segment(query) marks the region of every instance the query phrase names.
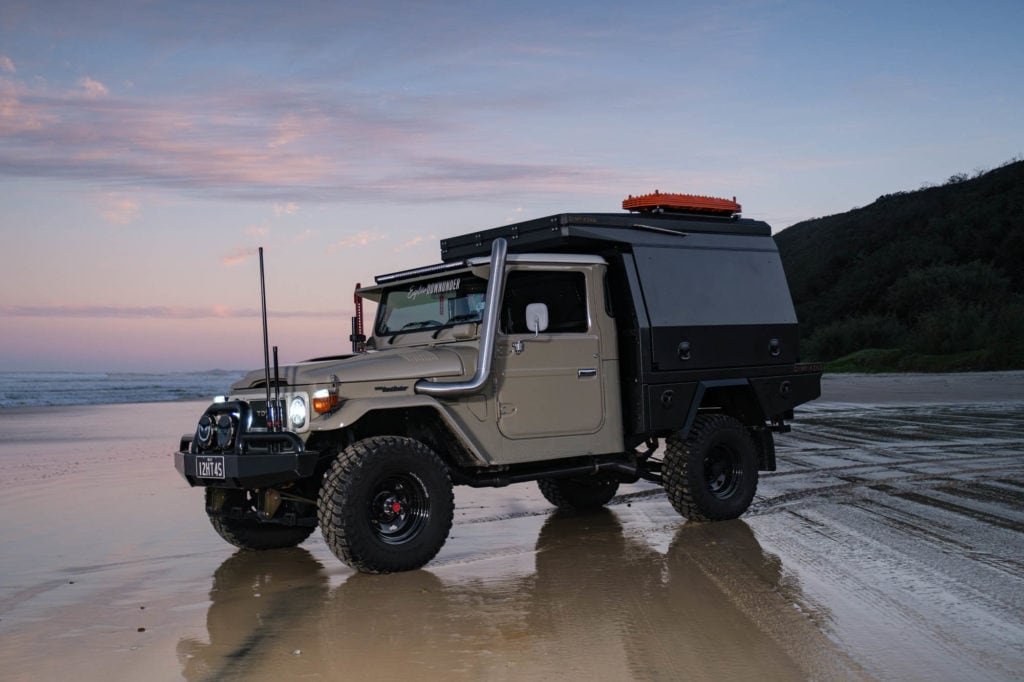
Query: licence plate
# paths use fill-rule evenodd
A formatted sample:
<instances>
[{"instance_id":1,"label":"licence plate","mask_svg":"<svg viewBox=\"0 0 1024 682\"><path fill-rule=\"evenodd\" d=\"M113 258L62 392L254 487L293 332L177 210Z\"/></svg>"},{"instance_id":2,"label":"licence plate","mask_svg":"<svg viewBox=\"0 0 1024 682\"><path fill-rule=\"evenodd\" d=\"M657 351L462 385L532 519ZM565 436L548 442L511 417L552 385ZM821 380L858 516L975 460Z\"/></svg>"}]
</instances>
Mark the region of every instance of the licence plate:
<instances>
[{"instance_id":1,"label":"licence plate","mask_svg":"<svg viewBox=\"0 0 1024 682\"><path fill-rule=\"evenodd\" d=\"M196 476L200 478L221 479L225 479L224 456L196 456Z\"/></svg>"}]
</instances>

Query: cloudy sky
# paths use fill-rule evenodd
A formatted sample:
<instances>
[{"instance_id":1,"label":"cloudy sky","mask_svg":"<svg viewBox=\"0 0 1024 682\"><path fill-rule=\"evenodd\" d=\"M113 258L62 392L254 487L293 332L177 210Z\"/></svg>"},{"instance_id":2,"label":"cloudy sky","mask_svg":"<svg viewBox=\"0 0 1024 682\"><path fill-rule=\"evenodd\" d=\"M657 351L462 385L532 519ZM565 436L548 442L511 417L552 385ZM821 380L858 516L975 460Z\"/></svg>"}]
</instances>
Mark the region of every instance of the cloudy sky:
<instances>
[{"instance_id":1,"label":"cloudy sky","mask_svg":"<svg viewBox=\"0 0 1024 682\"><path fill-rule=\"evenodd\" d=\"M661 190L738 197L746 216L767 219L777 231L802 220L868 204L881 194L943 182L952 174L991 168L1024 154L1024 2L777 2L757 0L711 2L259 2L3 0L0 17L0 370L189 370L259 366L262 362L256 248L265 246L271 337L285 362L346 349L353 285L375 274L438 261L437 238L564 211L619 211L623 196Z\"/></svg>"}]
</instances>

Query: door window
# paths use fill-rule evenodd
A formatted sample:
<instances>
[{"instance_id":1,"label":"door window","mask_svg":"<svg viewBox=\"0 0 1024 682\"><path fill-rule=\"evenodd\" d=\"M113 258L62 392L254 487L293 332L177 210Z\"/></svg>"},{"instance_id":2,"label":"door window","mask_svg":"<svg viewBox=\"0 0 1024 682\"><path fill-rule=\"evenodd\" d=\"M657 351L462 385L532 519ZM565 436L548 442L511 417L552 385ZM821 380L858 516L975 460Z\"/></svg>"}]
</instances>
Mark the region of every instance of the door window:
<instances>
[{"instance_id":1,"label":"door window","mask_svg":"<svg viewBox=\"0 0 1024 682\"><path fill-rule=\"evenodd\" d=\"M532 303L542 303L547 306L549 323L546 333L586 333L589 327L587 309L585 275L581 272L549 271L513 271L508 274L501 318L502 331L506 334L524 334L531 333L527 325L526 306Z\"/></svg>"}]
</instances>

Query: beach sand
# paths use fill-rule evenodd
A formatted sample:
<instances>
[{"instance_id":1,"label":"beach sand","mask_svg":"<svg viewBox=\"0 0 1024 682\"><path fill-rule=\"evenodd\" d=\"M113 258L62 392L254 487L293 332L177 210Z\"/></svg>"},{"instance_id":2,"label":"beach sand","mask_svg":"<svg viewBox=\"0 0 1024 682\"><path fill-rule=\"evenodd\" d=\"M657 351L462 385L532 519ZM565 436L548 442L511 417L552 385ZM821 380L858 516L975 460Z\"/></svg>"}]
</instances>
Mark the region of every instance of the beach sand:
<instances>
[{"instance_id":1,"label":"beach sand","mask_svg":"<svg viewBox=\"0 0 1024 682\"><path fill-rule=\"evenodd\" d=\"M687 524L653 485L624 486L606 511L574 516L554 513L531 483L495 490L456 489L456 520L446 547L424 570L385 576L356 575L333 556L317 533L293 551L239 552L219 539L206 520L201 489L189 488L174 470L172 452L206 406L199 402L1 410L0 433L0 680L394 680L832 679L837 678L1014 679L1024 667L1024 372L946 376L826 377L824 399L797 414L793 433L779 438L779 472L763 474L756 502L742 520L713 524Z\"/></svg>"}]
</instances>

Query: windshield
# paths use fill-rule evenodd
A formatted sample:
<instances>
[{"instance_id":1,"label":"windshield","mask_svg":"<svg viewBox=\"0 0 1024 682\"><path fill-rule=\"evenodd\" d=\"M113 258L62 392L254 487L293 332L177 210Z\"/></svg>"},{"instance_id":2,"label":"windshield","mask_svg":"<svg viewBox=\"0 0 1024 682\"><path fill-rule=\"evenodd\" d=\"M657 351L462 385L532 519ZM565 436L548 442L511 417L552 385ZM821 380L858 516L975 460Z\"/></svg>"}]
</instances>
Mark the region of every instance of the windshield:
<instances>
[{"instance_id":1,"label":"windshield","mask_svg":"<svg viewBox=\"0 0 1024 682\"><path fill-rule=\"evenodd\" d=\"M420 281L388 290L382 300L375 334L382 336L398 333L437 328L458 324L481 321L484 308L487 281L467 273L425 281Z\"/></svg>"}]
</instances>

